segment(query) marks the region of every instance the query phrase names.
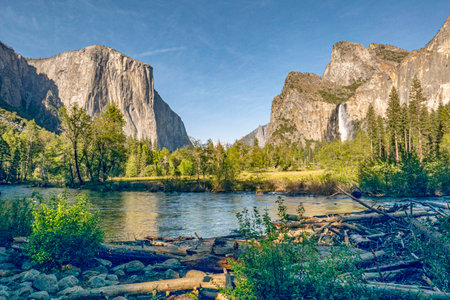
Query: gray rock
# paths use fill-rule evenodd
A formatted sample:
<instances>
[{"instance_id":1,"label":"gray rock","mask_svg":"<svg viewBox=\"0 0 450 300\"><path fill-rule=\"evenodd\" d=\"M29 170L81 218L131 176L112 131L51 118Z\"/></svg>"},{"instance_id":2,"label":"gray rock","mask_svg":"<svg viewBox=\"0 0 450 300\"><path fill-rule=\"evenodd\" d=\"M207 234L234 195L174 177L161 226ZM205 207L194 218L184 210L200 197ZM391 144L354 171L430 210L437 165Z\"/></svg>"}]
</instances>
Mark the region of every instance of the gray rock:
<instances>
[{"instance_id":1,"label":"gray rock","mask_svg":"<svg viewBox=\"0 0 450 300\"><path fill-rule=\"evenodd\" d=\"M112 263L111 261L99 258L95 258L95 260L103 266L108 268L112 267Z\"/></svg>"},{"instance_id":2,"label":"gray rock","mask_svg":"<svg viewBox=\"0 0 450 300\"><path fill-rule=\"evenodd\" d=\"M56 276L53 274L48 275L44 274L40 274L33 282L33 287L41 291L46 291L50 293L54 293L58 291L58 285Z\"/></svg>"},{"instance_id":3,"label":"gray rock","mask_svg":"<svg viewBox=\"0 0 450 300\"><path fill-rule=\"evenodd\" d=\"M25 260L22 264L21 266L22 270L27 271L31 269L32 269L33 265L29 260Z\"/></svg>"},{"instance_id":4,"label":"gray rock","mask_svg":"<svg viewBox=\"0 0 450 300\"><path fill-rule=\"evenodd\" d=\"M38 270L32 269L31 270L24 272L22 277L22 281L33 281L41 274Z\"/></svg>"},{"instance_id":5,"label":"gray rock","mask_svg":"<svg viewBox=\"0 0 450 300\"><path fill-rule=\"evenodd\" d=\"M120 277L125 276L125 274L124 270L118 269L120 270L116 270L115 269L114 274Z\"/></svg>"},{"instance_id":6,"label":"gray rock","mask_svg":"<svg viewBox=\"0 0 450 300\"><path fill-rule=\"evenodd\" d=\"M99 274L101 275L94 276L90 278L87 284L89 287L94 288L98 288L106 286L115 285L119 283L118 281L108 280L107 278L107 274Z\"/></svg>"},{"instance_id":7,"label":"gray rock","mask_svg":"<svg viewBox=\"0 0 450 300\"><path fill-rule=\"evenodd\" d=\"M32 287L28 286L25 286L19 289L14 292L14 296L19 297L27 297L31 294L34 293L34 289Z\"/></svg>"},{"instance_id":8,"label":"gray rock","mask_svg":"<svg viewBox=\"0 0 450 300\"><path fill-rule=\"evenodd\" d=\"M175 279L180 278L180 277L179 273L171 269L169 269L164 272L164 278L167 279Z\"/></svg>"},{"instance_id":9,"label":"gray rock","mask_svg":"<svg viewBox=\"0 0 450 300\"><path fill-rule=\"evenodd\" d=\"M27 281L25 282L20 283L19 282L18 287L32 287L32 282Z\"/></svg>"},{"instance_id":10,"label":"gray rock","mask_svg":"<svg viewBox=\"0 0 450 300\"><path fill-rule=\"evenodd\" d=\"M114 274L109 274L106 276L106 280L113 281L119 281L118 276Z\"/></svg>"},{"instance_id":11,"label":"gray rock","mask_svg":"<svg viewBox=\"0 0 450 300\"><path fill-rule=\"evenodd\" d=\"M96 276L100 274L98 271L89 270L82 272L82 279L85 281L90 279L91 277Z\"/></svg>"},{"instance_id":12,"label":"gray rock","mask_svg":"<svg viewBox=\"0 0 450 300\"><path fill-rule=\"evenodd\" d=\"M108 273L109 269L102 265L101 265L99 266L98 266L94 268L90 269L93 271L96 271L100 273Z\"/></svg>"},{"instance_id":13,"label":"gray rock","mask_svg":"<svg viewBox=\"0 0 450 300\"><path fill-rule=\"evenodd\" d=\"M0 269L0 277L9 277L13 275L14 275L15 271L14 273L14 270L10 269Z\"/></svg>"},{"instance_id":14,"label":"gray rock","mask_svg":"<svg viewBox=\"0 0 450 300\"><path fill-rule=\"evenodd\" d=\"M0 285L0 297L10 298L8 297L10 297L10 288L6 286Z\"/></svg>"},{"instance_id":15,"label":"gray rock","mask_svg":"<svg viewBox=\"0 0 450 300\"><path fill-rule=\"evenodd\" d=\"M124 264L117 266L112 269L114 272L120 270L124 270L124 271L129 273L141 271L145 268L145 265L141 262L137 260L135 260Z\"/></svg>"},{"instance_id":16,"label":"gray rock","mask_svg":"<svg viewBox=\"0 0 450 300\"><path fill-rule=\"evenodd\" d=\"M89 293L89 291L82 288L83 287L78 286L74 286L61 291L56 294L60 297L66 297L74 299L79 298L86 297Z\"/></svg>"},{"instance_id":17,"label":"gray rock","mask_svg":"<svg viewBox=\"0 0 450 300\"><path fill-rule=\"evenodd\" d=\"M119 296L112 299L113 300L127 300L127 298L123 296Z\"/></svg>"},{"instance_id":18,"label":"gray rock","mask_svg":"<svg viewBox=\"0 0 450 300\"><path fill-rule=\"evenodd\" d=\"M63 278L58 282L58 288L61 290L63 290L70 287L76 286L79 282L79 281L75 276L71 275L68 276Z\"/></svg>"},{"instance_id":19,"label":"gray rock","mask_svg":"<svg viewBox=\"0 0 450 300\"><path fill-rule=\"evenodd\" d=\"M50 299L50 297L47 291L38 291L40 292L35 292L29 295L28 298L32 299L41 300L45 300Z\"/></svg>"},{"instance_id":20,"label":"gray rock","mask_svg":"<svg viewBox=\"0 0 450 300\"><path fill-rule=\"evenodd\" d=\"M8 270L11 269L15 269L15 265L11 263L0 263L0 269Z\"/></svg>"},{"instance_id":21,"label":"gray rock","mask_svg":"<svg viewBox=\"0 0 450 300\"><path fill-rule=\"evenodd\" d=\"M0 254L0 263L5 263L10 261L11 260L11 256L9 254L5 253L4 254Z\"/></svg>"},{"instance_id":22,"label":"gray rock","mask_svg":"<svg viewBox=\"0 0 450 300\"><path fill-rule=\"evenodd\" d=\"M107 274L99 274L101 275L92 276L88 281L87 285L92 288L99 288L107 285L106 282L106 278Z\"/></svg>"},{"instance_id":23,"label":"gray rock","mask_svg":"<svg viewBox=\"0 0 450 300\"><path fill-rule=\"evenodd\" d=\"M163 263L159 265L161 268L170 269L176 269L181 267L180 261L177 259L176 259L172 258L174 259L169 259L163 262Z\"/></svg>"}]
</instances>

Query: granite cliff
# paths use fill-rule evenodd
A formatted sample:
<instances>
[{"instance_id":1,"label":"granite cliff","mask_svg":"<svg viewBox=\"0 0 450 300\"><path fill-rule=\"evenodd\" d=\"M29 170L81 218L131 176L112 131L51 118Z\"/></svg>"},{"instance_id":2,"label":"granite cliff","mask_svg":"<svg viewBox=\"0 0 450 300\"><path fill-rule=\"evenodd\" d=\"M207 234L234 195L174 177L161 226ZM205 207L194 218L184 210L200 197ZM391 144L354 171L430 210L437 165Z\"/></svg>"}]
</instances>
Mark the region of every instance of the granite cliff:
<instances>
[{"instance_id":1,"label":"granite cliff","mask_svg":"<svg viewBox=\"0 0 450 300\"><path fill-rule=\"evenodd\" d=\"M437 34L424 48L410 52L392 45L370 44L368 48L356 43L345 41L336 43L332 48L331 59L324 72L322 77L314 74L291 72L286 79L281 94L275 97L272 103L271 119L268 125L266 138L268 143L293 142L304 142L308 140L320 141L338 138L345 140L352 138L356 129L364 125L364 121L369 105L373 105L377 113L384 116L386 112L389 94L393 85L398 89L401 103L408 102L409 92L414 75L421 81L428 108L435 109L440 103L447 104L450 100L450 15Z\"/></svg>"},{"instance_id":2,"label":"granite cliff","mask_svg":"<svg viewBox=\"0 0 450 300\"><path fill-rule=\"evenodd\" d=\"M56 116L57 109L62 105L69 105L76 103L85 109L91 117L101 112L108 102L115 102L122 112L126 123L124 130L127 135L135 135L139 138L148 138L157 142L160 147L165 147L171 150L190 144L184 125L181 119L161 98L154 88L153 70L151 66L129 57L113 49L103 46L90 46L80 50L64 52L53 57L42 59L24 59L9 48L0 48L0 64L4 55L9 55L9 61L19 61L0 68L0 94L5 104L21 112L26 111L30 117L38 119L48 129L55 131L58 121L49 124L44 116L49 114ZM26 81L36 82L35 77L41 79L45 84L36 83L39 87L19 85L17 80L10 80L11 75L5 77L2 73L11 74ZM23 89L28 97L19 94ZM5 85L5 78L9 79ZM24 98L29 101L24 103Z\"/></svg>"},{"instance_id":3,"label":"granite cliff","mask_svg":"<svg viewBox=\"0 0 450 300\"><path fill-rule=\"evenodd\" d=\"M8 110L15 111L23 117L35 119L38 125L45 127L50 130L56 130L59 124L58 111L62 104L58 96L58 88L46 75L37 73L35 68L29 65L23 57L15 53L13 49L0 42L0 107Z\"/></svg>"},{"instance_id":4,"label":"granite cliff","mask_svg":"<svg viewBox=\"0 0 450 300\"><path fill-rule=\"evenodd\" d=\"M258 146L263 147L264 147L266 142L266 138L267 124L265 125L261 125L259 126L254 130L240 139L238 140L250 146L254 145L255 138L256 138L258 142Z\"/></svg>"}]
</instances>

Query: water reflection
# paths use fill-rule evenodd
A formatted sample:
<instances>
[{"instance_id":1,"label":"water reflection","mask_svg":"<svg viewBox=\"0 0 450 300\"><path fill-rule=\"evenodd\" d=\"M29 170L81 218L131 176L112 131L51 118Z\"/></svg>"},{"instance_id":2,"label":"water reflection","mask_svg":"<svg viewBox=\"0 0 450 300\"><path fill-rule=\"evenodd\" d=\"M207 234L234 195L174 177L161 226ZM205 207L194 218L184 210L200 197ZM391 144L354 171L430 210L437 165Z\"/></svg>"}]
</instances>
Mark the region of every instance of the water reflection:
<instances>
[{"instance_id":1,"label":"water reflection","mask_svg":"<svg viewBox=\"0 0 450 300\"><path fill-rule=\"evenodd\" d=\"M102 225L107 239L119 240L141 238L146 235L173 237L184 235L193 235L196 231L200 236L207 237L225 235L237 228L236 213L245 207L250 209L255 206L262 211L267 209L270 215L275 218L277 213L277 195L269 195L257 196L253 194L245 193L216 194L204 193L172 193L126 192L111 192L103 193L90 191L68 190L70 194L86 193L100 213ZM309 216L363 210L360 205L346 198L330 199L323 197L303 197L284 197L289 213L295 213L299 203L303 203L305 210L305 215ZM30 196L35 191L44 196L61 193L64 189L48 189L30 188L23 186L0 186L1 195L0 200L10 198L16 199Z\"/></svg>"}]
</instances>

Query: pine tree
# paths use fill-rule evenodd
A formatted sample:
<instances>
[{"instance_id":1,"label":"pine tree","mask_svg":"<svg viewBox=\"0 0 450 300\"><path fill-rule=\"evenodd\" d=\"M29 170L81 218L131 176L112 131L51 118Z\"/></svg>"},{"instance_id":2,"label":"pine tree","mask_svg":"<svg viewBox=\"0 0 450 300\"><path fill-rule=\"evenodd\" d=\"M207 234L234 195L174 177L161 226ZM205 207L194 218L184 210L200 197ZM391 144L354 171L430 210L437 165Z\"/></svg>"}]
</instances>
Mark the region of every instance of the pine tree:
<instances>
[{"instance_id":1,"label":"pine tree","mask_svg":"<svg viewBox=\"0 0 450 300\"><path fill-rule=\"evenodd\" d=\"M410 144L412 145L411 149L413 149L418 152L419 156L419 160L422 161L424 156L423 151L423 126L421 121L421 117L424 99L421 83L415 76L413 79L411 88L409 96L409 125L410 123L409 136Z\"/></svg>"},{"instance_id":2,"label":"pine tree","mask_svg":"<svg viewBox=\"0 0 450 300\"><path fill-rule=\"evenodd\" d=\"M401 122L402 124L401 115L401 109L399 97L396 88L392 86L391 94L390 92L387 111L387 123L390 137L390 141L391 155L393 154L398 163L400 159L399 153L400 149L400 141L402 133L401 128Z\"/></svg>"},{"instance_id":3,"label":"pine tree","mask_svg":"<svg viewBox=\"0 0 450 300\"><path fill-rule=\"evenodd\" d=\"M368 110L366 118L367 120L367 130L370 141L370 144L371 154L372 160L375 156L376 146L378 142L378 136L376 120L376 115L372 104L370 104Z\"/></svg>"}]
</instances>

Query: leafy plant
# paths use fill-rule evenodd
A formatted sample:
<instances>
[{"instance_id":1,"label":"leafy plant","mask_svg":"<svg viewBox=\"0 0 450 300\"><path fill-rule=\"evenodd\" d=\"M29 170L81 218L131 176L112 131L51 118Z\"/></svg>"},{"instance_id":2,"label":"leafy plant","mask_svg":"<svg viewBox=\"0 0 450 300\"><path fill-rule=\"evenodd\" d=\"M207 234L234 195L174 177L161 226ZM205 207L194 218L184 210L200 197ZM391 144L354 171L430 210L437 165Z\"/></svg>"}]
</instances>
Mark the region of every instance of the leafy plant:
<instances>
[{"instance_id":1,"label":"leafy plant","mask_svg":"<svg viewBox=\"0 0 450 300\"><path fill-rule=\"evenodd\" d=\"M57 197L51 198L38 206L33 213L35 221L34 221L28 249L30 256L35 263L49 269L61 266L68 263L77 264L82 264L91 258L98 249L103 238L103 233L99 226L99 217L98 212L93 212L90 204L85 196L76 196L74 204L68 204L66 195L62 194Z\"/></svg>"},{"instance_id":2,"label":"leafy plant","mask_svg":"<svg viewBox=\"0 0 450 300\"><path fill-rule=\"evenodd\" d=\"M331 298L336 299L358 299L366 292L359 286L360 276L356 269L353 258L346 248L335 248L330 255L320 256L312 241L303 238L300 243L283 234L283 229L280 234L274 230L271 221L266 212L263 216L255 209L251 213L245 210L236 216L245 233L258 233L267 232L265 236L257 240L252 240L238 260L230 263L235 275L235 288L221 291L232 299L325 299ZM279 218L286 220L287 215L283 200L280 197L277 201L279 208ZM303 213L300 208L298 213Z\"/></svg>"},{"instance_id":3,"label":"leafy plant","mask_svg":"<svg viewBox=\"0 0 450 300\"><path fill-rule=\"evenodd\" d=\"M0 201L0 245L9 245L12 241L13 237L20 236L28 236L31 232L31 226L33 219L33 213L32 215L33 205L32 200L25 199L21 200L6 200Z\"/></svg>"}]
</instances>

